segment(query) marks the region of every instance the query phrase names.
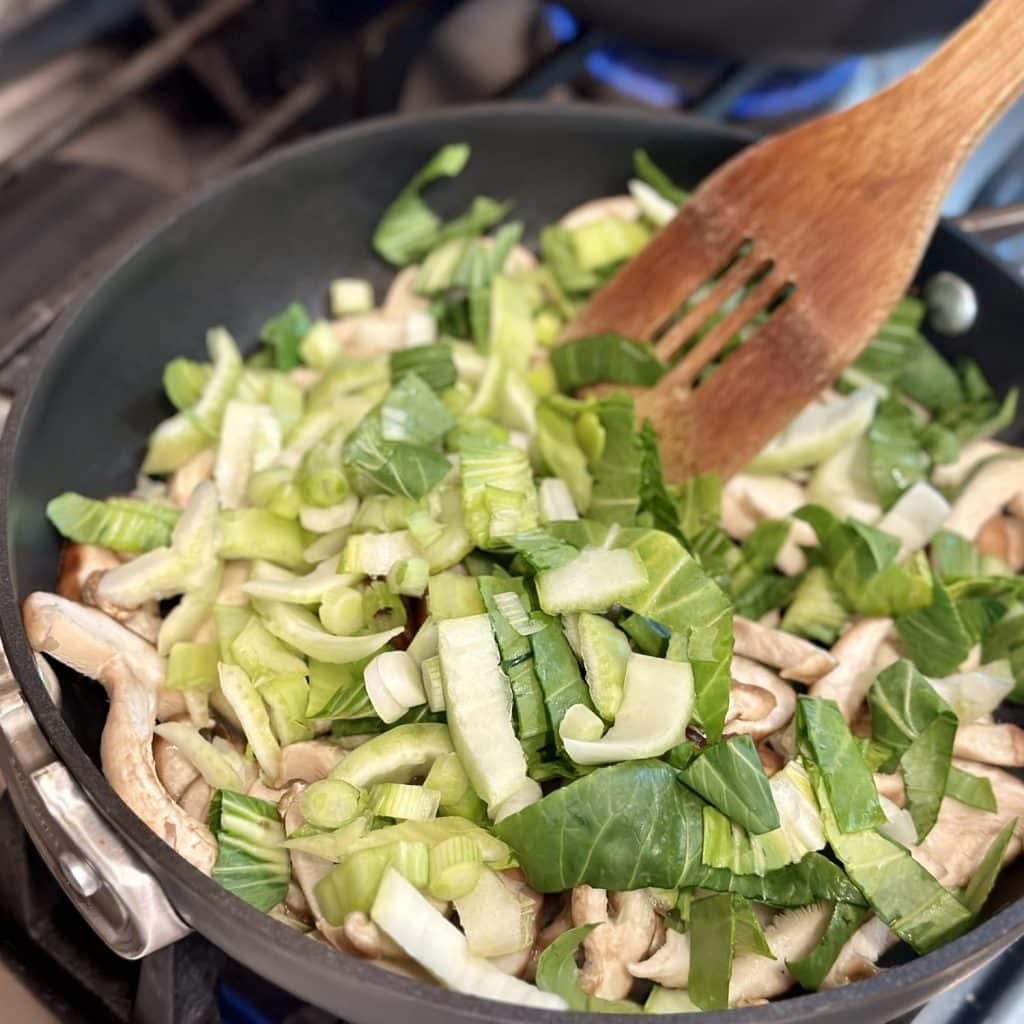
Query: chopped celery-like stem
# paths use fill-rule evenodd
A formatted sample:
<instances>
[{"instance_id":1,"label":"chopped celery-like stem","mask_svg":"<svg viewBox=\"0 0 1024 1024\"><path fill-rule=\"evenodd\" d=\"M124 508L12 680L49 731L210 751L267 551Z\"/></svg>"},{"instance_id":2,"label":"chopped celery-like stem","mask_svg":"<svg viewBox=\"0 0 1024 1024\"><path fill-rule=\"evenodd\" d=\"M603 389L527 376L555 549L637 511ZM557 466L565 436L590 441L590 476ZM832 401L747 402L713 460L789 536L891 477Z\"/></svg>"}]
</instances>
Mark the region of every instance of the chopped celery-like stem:
<instances>
[{"instance_id":1,"label":"chopped celery-like stem","mask_svg":"<svg viewBox=\"0 0 1024 1024\"><path fill-rule=\"evenodd\" d=\"M343 585L333 587L324 594L318 613L320 621L330 633L340 636L353 636L366 626L363 595L355 588Z\"/></svg>"},{"instance_id":2,"label":"chopped celery-like stem","mask_svg":"<svg viewBox=\"0 0 1024 1024\"><path fill-rule=\"evenodd\" d=\"M429 567L426 559L415 557L395 563L388 572L387 581L390 588L398 594L411 597L422 597L426 589L429 575Z\"/></svg>"},{"instance_id":3,"label":"chopped celery-like stem","mask_svg":"<svg viewBox=\"0 0 1024 1024\"><path fill-rule=\"evenodd\" d=\"M378 885L378 892L370 912L372 920L413 958L452 990L504 1002L564 1011L568 1005L560 996L545 992L500 970L495 964L470 953L465 935L449 921L395 869L385 872Z\"/></svg>"},{"instance_id":4,"label":"chopped celery-like stem","mask_svg":"<svg viewBox=\"0 0 1024 1024\"><path fill-rule=\"evenodd\" d=\"M370 311L374 306L374 297L373 286L368 280L356 278L339 278L331 281L329 288L330 307L332 316L340 318L346 316Z\"/></svg>"},{"instance_id":5,"label":"chopped celery-like stem","mask_svg":"<svg viewBox=\"0 0 1024 1024\"><path fill-rule=\"evenodd\" d=\"M443 672L446 713L452 740L476 792L486 801L490 813L505 799L517 790L526 776L526 759L513 728L511 718L512 695L508 680L501 669L498 649L486 614L439 621L439 650Z\"/></svg>"},{"instance_id":6,"label":"chopped celery-like stem","mask_svg":"<svg viewBox=\"0 0 1024 1024\"><path fill-rule=\"evenodd\" d=\"M538 502L540 521L544 523L579 519L579 514L568 487L564 481L558 478L549 477L540 481L538 492Z\"/></svg>"},{"instance_id":7,"label":"chopped celery-like stem","mask_svg":"<svg viewBox=\"0 0 1024 1024\"><path fill-rule=\"evenodd\" d=\"M271 780L276 780L280 773L281 757L280 746L272 728L266 707L259 693L244 671L237 666L223 664L219 666L220 689L240 721L246 738L260 767Z\"/></svg>"},{"instance_id":8,"label":"chopped celery-like stem","mask_svg":"<svg viewBox=\"0 0 1024 1024\"><path fill-rule=\"evenodd\" d=\"M425 660L437 654L437 628L436 623L429 615L422 624L407 648L407 652L413 660L422 666Z\"/></svg>"},{"instance_id":9,"label":"chopped celery-like stem","mask_svg":"<svg viewBox=\"0 0 1024 1024\"><path fill-rule=\"evenodd\" d=\"M268 630L279 638L306 655L317 660L337 664L358 661L376 652L393 637L402 631L401 627L357 636L336 636L325 630L313 614L306 609L280 602L259 601L258 609Z\"/></svg>"},{"instance_id":10,"label":"chopped celery-like stem","mask_svg":"<svg viewBox=\"0 0 1024 1024\"><path fill-rule=\"evenodd\" d=\"M494 594L494 602L498 610L512 628L522 637L527 637L539 632L545 628L543 624L531 619L518 594L512 591Z\"/></svg>"},{"instance_id":11,"label":"chopped celery-like stem","mask_svg":"<svg viewBox=\"0 0 1024 1024\"><path fill-rule=\"evenodd\" d=\"M372 787L369 792L369 804L377 816L403 820L429 820L435 818L440 801L440 794L426 787L399 783L381 783Z\"/></svg>"},{"instance_id":12,"label":"chopped celery-like stem","mask_svg":"<svg viewBox=\"0 0 1024 1024\"><path fill-rule=\"evenodd\" d=\"M474 790L458 756L454 751L437 756L424 781L424 785L439 792L441 796L439 814L447 816L453 816L481 823L486 820L486 810L483 802Z\"/></svg>"},{"instance_id":13,"label":"chopped celery-like stem","mask_svg":"<svg viewBox=\"0 0 1024 1024\"><path fill-rule=\"evenodd\" d=\"M234 640L242 631L253 616L249 607L225 604L219 604L214 606L214 618L216 630L219 661L229 664L235 664L231 649Z\"/></svg>"},{"instance_id":14,"label":"chopped celery-like stem","mask_svg":"<svg viewBox=\"0 0 1024 1024\"><path fill-rule=\"evenodd\" d=\"M216 688L218 681L217 665L218 661L218 652L217 645L212 643L180 642L173 645L169 654L165 685L170 689L185 690L196 688L211 691Z\"/></svg>"},{"instance_id":15,"label":"chopped celery-like stem","mask_svg":"<svg viewBox=\"0 0 1024 1024\"><path fill-rule=\"evenodd\" d=\"M559 567L539 573L535 578L540 606L551 615L586 611L600 613L607 611L613 604L627 603L627 599L645 587L647 583L647 572L642 562L631 550L623 549L586 549L571 561Z\"/></svg>"},{"instance_id":16,"label":"chopped celery-like stem","mask_svg":"<svg viewBox=\"0 0 1024 1024\"><path fill-rule=\"evenodd\" d=\"M319 320L312 325L299 344L298 349L298 354L303 363L316 369L324 369L331 365L341 354L341 349L338 339L329 323L323 320Z\"/></svg>"},{"instance_id":17,"label":"chopped celery-like stem","mask_svg":"<svg viewBox=\"0 0 1024 1024\"><path fill-rule=\"evenodd\" d=\"M224 327L214 327L207 332L207 346L213 365L213 371L197 402L185 415L211 439L220 436L221 423L227 403L233 394L241 374L242 366L241 356L233 338Z\"/></svg>"},{"instance_id":18,"label":"chopped celery-like stem","mask_svg":"<svg viewBox=\"0 0 1024 1024\"><path fill-rule=\"evenodd\" d=\"M281 450L282 436L280 424L267 406L231 399L224 409L222 436L218 447L213 477L217 487L222 508L239 508L244 504L250 475L253 471L266 468Z\"/></svg>"},{"instance_id":19,"label":"chopped celery-like stem","mask_svg":"<svg viewBox=\"0 0 1024 1024\"><path fill-rule=\"evenodd\" d=\"M352 752L331 771L331 777L341 779L362 790L380 782L410 782L415 778L425 776L438 758L454 751L448 729L445 725L436 723L417 723L400 725L371 739Z\"/></svg>"},{"instance_id":20,"label":"chopped celery-like stem","mask_svg":"<svg viewBox=\"0 0 1024 1024\"><path fill-rule=\"evenodd\" d=\"M430 577L427 593L428 606L431 617L436 621L480 614L484 612L485 608L475 579L450 572L444 572Z\"/></svg>"},{"instance_id":21,"label":"chopped celery-like stem","mask_svg":"<svg viewBox=\"0 0 1024 1024\"><path fill-rule=\"evenodd\" d=\"M149 437L146 457L140 470L147 475L161 475L168 474L184 465L192 458L211 446L212 438L207 434L185 413L179 413L158 425Z\"/></svg>"},{"instance_id":22,"label":"chopped celery-like stem","mask_svg":"<svg viewBox=\"0 0 1024 1024\"><path fill-rule=\"evenodd\" d=\"M429 881L429 849L425 843L397 841L386 845L364 849L348 856L315 886L316 899L325 918L331 925L342 925L347 914L357 911L366 913L371 909L385 871L391 866L417 888L425 887Z\"/></svg>"},{"instance_id":23,"label":"chopped celery-like stem","mask_svg":"<svg viewBox=\"0 0 1024 1024\"><path fill-rule=\"evenodd\" d=\"M343 572L357 572L376 577L386 577L394 564L411 558L419 557L420 553L413 543L408 531L402 530L387 533L369 534L358 534L348 537L342 557Z\"/></svg>"},{"instance_id":24,"label":"chopped celery-like stem","mask_svg":"<svg viewBox=\"0 0 1024 1024\"><path fill-rule=\"evenodd\" d=\"M189 408L196 403L212 373L212 367L208 364L198 362L184 358L175 358L165 365L163 376L164 393L179 412Z\"/></svg>"},{"instance_id":25,"label":"chopped celery-like stem","mask_svg":"<svg viewBox=\"0 0 1024 1024\"><path fill-rule=\"evenodd\" d=\"M125 552L144 552L170 543L172 533L181 513L176 508L131 498L112 498L105 501L94 500L72 492L67 492L51 500L46 507L46 516L63 536L78 543L95 545Z\"/></svg>"},{"instance_id":26,"label":"chopped celery-like stem","mask_svg":"<svg viewBox=\"0 0 1024 1024\"><path fill-rule=\"evenodd\" d=\"M275 674L261 676L256 683L256 687L267 708L273 731L282 747L295 743L311 739L313 734L312 725L305 719L305 711L308 704L309 685L304 674Z\"/></svg>"},{"instance_id":27,"label":"chopped celery-like stem","mask_svg":"<svg viewBox=\"0 0 1024 1024\"><path fill-rule=\"evenodd\" d=\"M357 513L359 502L355 495L349 495L340 502L331 506L322 507L311 505L300 505L298 512L299 520L303 528L316 533L328 533L351 525Z\"/></svg>"},{"instance_id":28,"label":"chopped celery-like stem","mask_svg":"<svg viewBox=\"0 0 1024 1024\"><path fill-rule=\"evenodd\" d=\"M230 559L263 559L274 562L292 570L301 571L308 568L304 557L305 540L300 526L296 521L282 518L264 509L223 510L220 517L222 557Z\"/></svg>"},{"instance_id":29,"label":"chopped celery-like stem","mask_svg":"<svg viewBox=\"0 0 1024 1024\"><path fill-rule=\"evenodd\" d=\"M267 630L256 617L252 617L232 642L231 651L233 662L241 667L251 679L256 680L265 675L286 674L306 675L307 669L305 660L293 653L278 639Z\"/></svg>"},{"instance_id":30,"label":"chopped celery-like stem","mask_svg":"<svg viewBox=\"0 0 1024 1024\"><path fill-rule=\"evenodd\" d=\"M342 780L332 779L324 779L312 783L303 790L299 797L299 808L306 821L321 829L337 829L357 816L362 811L362 796L358 789Z\"/></svg>"},{"instance_id":31,"label":"chopped celery-like stem","mask_svg":"<svg viewBox=\"0 0 1024 1024\"><path fill-rule=\"evenodd\" d=\"M573 251L581 269L587 271L603 268L630 258L644 246L650 237L649 228L637 221L628 221L614 217L607 217L578 226L569 232Z\"/></svg>"}]
</instances>

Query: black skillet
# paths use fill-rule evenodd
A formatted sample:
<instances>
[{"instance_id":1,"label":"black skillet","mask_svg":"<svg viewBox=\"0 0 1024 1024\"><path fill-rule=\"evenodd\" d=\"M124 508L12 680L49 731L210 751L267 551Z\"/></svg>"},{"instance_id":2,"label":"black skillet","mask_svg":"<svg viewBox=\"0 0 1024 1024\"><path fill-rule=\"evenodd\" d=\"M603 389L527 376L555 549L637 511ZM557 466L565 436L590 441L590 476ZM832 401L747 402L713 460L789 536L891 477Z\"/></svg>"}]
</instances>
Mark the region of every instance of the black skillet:
<instances>
[{"instance_id":1,"label":"black skillet","mask_svg":"<svg viewBox=\"0 0 1024 1024\"><path fill-rule=\"evenodd\" d=\"M378 214L417 168L444 142L467 141L474 155L462 177L432 189L430 200L449 214L480 192L513 199L531 234L584 199L623 191L635 147L645 147L680 182L690 187L747 141L731 131L698 122L605 109L526 106L484 107L375 122L315 139L262 161L214 188L127 257L103 283L55 328L44 345L32 380L19 397L3 434L0 468L3 526L0 536L0 635L22 696L0 671L0 726L35 716L42 734L22 734L0 727L0 761L27 823L49 848L60 839L73 802L51 819L26 773L54 754L101 815L88 829L98 857L117 840L128 844L142 883L148 870L183 920L241 963L301 997L356 1024L416 1021L420 1024L551 1022L565 1018L471 998L387 974L367 963L348 959L259 914L196 871L146 828L110 790L97 766L98 739L106 711L99 687L63 671L64 714L55 708L39 680L20 624L19 603L32 590L53 588L59 540L43 516L47 499L69 488L99 497L131 488L148 432L169 412L160 390L161 368L174 355L202 356L205 328L222 322L250 346L264 320L295 298L320 310L329 280L341 274L369 276L382 289L391 272L370 253L369 238ZM1024 861L1001 878L990 918L953 944L855 986L705 1017L709 1024L888 1021L968 975L1024 933ZM940 268L960 275L976 289L981 313L971 332L942 347L952 354L971 352L1000 389L1024 382L1024 358L1016 349L1024 316L1024 289L967 239L949 228L940 228L926 257L922 280ZM79 875L76 899L88 909L106 890L90 896ZM159 894L150 887L142 909L152 909ZM137 955L146 942L123 945Z\"/></svg>"}]
</instances>

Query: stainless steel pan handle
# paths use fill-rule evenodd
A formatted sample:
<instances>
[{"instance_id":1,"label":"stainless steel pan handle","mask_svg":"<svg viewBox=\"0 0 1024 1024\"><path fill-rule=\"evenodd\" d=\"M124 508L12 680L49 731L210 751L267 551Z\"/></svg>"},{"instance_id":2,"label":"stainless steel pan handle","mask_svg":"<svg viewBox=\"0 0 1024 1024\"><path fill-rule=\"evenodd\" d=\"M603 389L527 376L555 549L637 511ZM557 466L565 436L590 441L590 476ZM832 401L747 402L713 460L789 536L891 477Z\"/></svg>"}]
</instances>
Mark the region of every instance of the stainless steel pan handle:
<instances>
[{"instance_id":1,"label":"stainless steel pan handle","mask_svg":"<svg viewBox=\"0 0 1024 1024\"><path fill-rule=\"evenodd\" d=\"M187 935L191 930L177 915L156 879L99 814L47 742L23 696L4 653L0 647L0 748L5 748L4 774L14 805L39 854L83 918L110 949L126 959L137 959L166 946Z\"/></svg>"}]
</instances>

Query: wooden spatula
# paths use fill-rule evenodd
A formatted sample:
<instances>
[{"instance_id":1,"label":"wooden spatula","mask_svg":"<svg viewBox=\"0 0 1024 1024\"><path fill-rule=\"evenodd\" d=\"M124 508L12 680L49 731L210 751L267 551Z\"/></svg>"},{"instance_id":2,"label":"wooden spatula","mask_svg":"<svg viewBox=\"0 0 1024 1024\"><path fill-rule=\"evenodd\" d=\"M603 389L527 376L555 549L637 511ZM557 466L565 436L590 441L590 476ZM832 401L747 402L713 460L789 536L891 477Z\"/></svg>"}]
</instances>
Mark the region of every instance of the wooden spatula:
<instances>
[{"instance_id":1,"label":"wooden spatula","mask_svg":"<svg viewBox=\"0 0 1024 1024\"><path fill-rule=\"evenodd\" d=\"M697 472L734 473L844 369L873 337L910 282L936 222L947 187L985 131L1024 87L1024 0L992 0L917 71L858 106L805 125L747 149L712 174L669 224L600 290L567 328L565 340L611 331L653 343L656 353L667 362L692 345L655 387L637 395L638 417L650 417L660 437L666 477L679 482ZM693 333L745 285L745 296L693 345ZM700 383L701 372L741 329L745 339Z\"/></svg>"}]
</instances>

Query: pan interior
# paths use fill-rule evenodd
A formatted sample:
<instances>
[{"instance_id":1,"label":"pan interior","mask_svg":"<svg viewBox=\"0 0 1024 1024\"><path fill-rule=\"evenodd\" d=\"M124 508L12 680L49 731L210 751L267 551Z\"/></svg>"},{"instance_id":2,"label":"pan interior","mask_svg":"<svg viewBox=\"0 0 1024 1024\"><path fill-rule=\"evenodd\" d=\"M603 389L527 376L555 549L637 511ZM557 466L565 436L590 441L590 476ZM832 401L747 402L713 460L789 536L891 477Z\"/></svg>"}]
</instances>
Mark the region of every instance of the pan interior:
<instances>
[{"instance_id":1,"label":"pan interior","mask_svg":"<svg viewBox=\"0 0 1024 1024\"><path fill-rule=\"evenodd\" d=\"M736 136L692 122L550 109L486 110L372 127L321 139L249 171L175 220L118 268L50 341L52 355L39 372L31 397L5 439L8 472L7 539L11 587L17 603L33 590L54 587L59 545L43 513L47 500L66 489L100 497L132 489L148 432L171 411L159 386L164 363L179 355L205 359L204 334L210 325L226 325L245 349L254 348L261 323L295 299L322 313L329 281L341 275L368 277L381 293L392 273L369 249L371 230L384 207L441 143L466 141L473 146L472 159L460 178L432 188L429 201L446 216L463 210L478 193L515 200L514 218L524 220L527 244L535 244L538 230L584 199L621 192L631 172L631 151L642 146L681 184L691 187L742 144ZM945 268L961 274L978 289L981 315L973 331L954 342L932 339L950 355L972 354L1000 390L1024 383L1024 364L1015 347L1017 326L1024 320L1024 291L953 232L940 231L921 274ZM28 663L9 587L1 603L7 643L29 700L60 755L100 801L111 801L86 760L96 763L106 703L98 686L61 669L65 708L61 723ZM991 906L1001 907L1024 893L1024 861L1002 876ZM1024 423L1018 421L1010 434L1024 441Z\"/></svg>"}]
</instances>

